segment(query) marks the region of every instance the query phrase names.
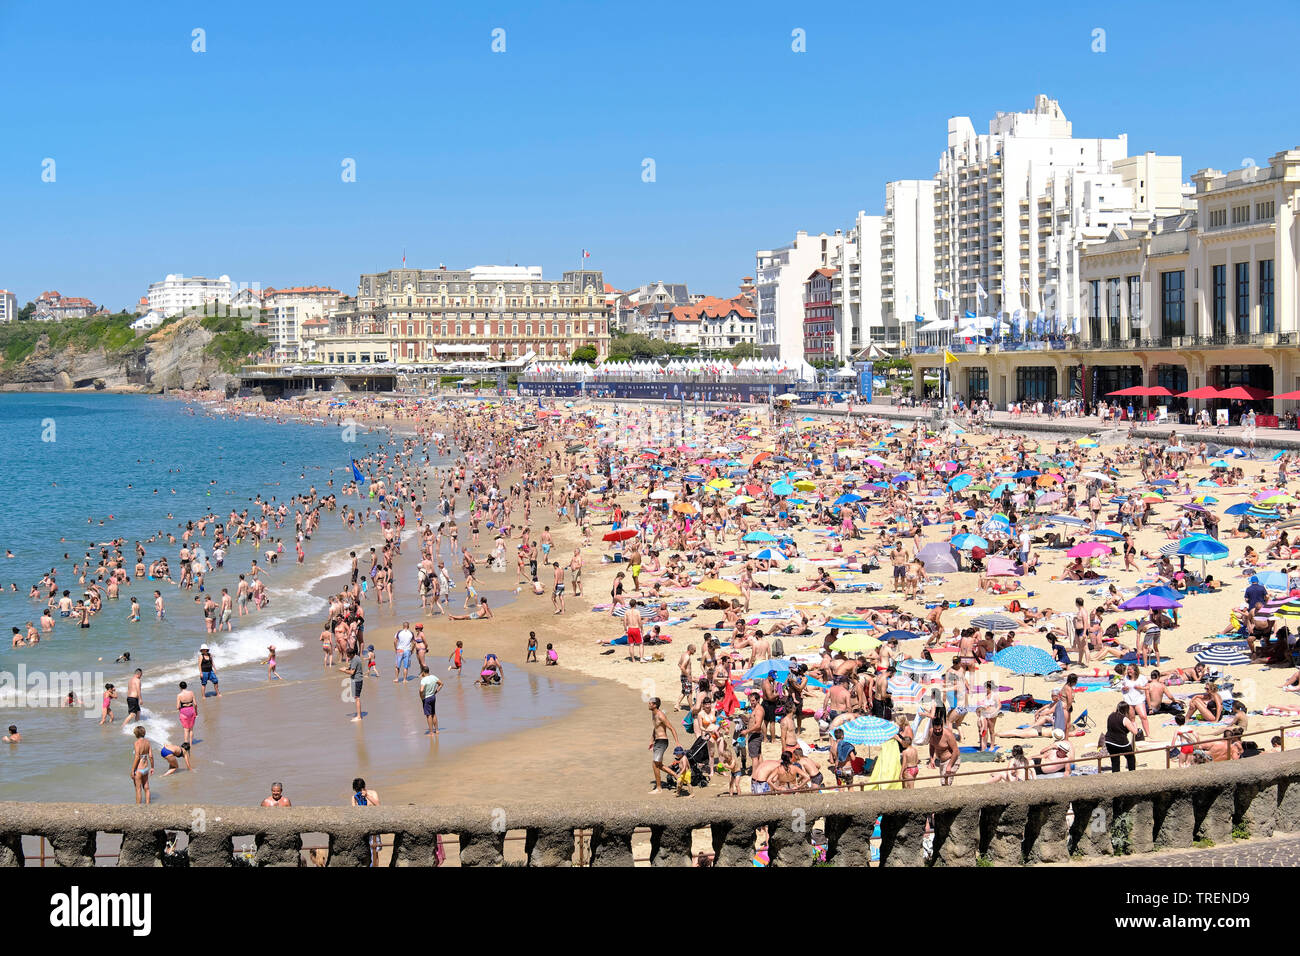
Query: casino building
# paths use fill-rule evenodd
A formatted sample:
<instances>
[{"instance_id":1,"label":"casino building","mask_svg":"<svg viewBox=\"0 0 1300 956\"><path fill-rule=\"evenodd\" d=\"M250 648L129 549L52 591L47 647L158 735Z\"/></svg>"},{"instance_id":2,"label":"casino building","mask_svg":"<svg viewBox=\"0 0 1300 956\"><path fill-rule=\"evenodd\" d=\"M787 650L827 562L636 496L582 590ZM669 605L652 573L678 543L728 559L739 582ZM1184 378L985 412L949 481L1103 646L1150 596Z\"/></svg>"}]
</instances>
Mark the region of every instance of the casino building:
<instances>
[{"instance_id":1,"label":"casino building","mask_svg":"<svg viewBox=\"0 0 1300 956\"><path fill-rule=\"evenodd\" d=\"M1300 388L1300 147L1276 153L1265 166L1248 165L1229 172L1206 168L1193 175L1195 210L1154 219L1148 227L1116 227L1103 239L1079 247L1079 301L1066 328L1046 329L1032 312L1023 320L971 334L955 331L946 346L958 360L947 365L951 394L1004 406L1009 402L1084 396L1094 402L1109 392L1136 385L1163 386L1173 393L1204 387L1252 386L1273 395ZM944 367L944 344L916 349L908 356L914 371ZM1257 411L1278 413L1297 408L1292 402L1257 401ZM914 374L914 392L921 394L923 376ZM1187 399L1162 399L1177 407Z\"/></svg>"}]
</instances>

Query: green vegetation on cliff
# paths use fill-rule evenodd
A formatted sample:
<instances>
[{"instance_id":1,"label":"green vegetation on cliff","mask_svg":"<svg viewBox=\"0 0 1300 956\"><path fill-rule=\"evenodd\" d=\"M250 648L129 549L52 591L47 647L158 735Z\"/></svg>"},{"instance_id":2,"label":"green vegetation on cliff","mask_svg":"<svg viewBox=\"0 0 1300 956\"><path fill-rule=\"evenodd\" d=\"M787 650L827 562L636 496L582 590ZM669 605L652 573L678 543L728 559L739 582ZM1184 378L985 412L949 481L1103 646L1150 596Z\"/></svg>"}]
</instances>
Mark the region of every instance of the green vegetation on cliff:
<instances>
[{"instance_id":1,"label":"green vegetation on cliff","mask_svg":"<svg viewBox=\"0 0 1300 956\"><path fill-rule=\"evenodd\" d=\"M269 340L263 335L243 330L244 319L237 315L227 316L211 316L201 319L201 326L213 334L213 338L204 349L205 353L216 358L223 371L234 373L242 365L247 363L250 354L259 354L269 346Z\"/></svg>"},{"instance_id":2,"label":"green vegetation on cliff","mask_svg":"<svg viewBox=\"0 0 1300 956\"><path fill-rule=\"evenodd\" d=\"M48 336L50 348L57 351L69 347L87 350L101 348L107 353L117 353L132 345L136 339L136 334L129 326L137 317L129 312L51 322L22 321L0 325L0 351L4 364L21 362L34 351L41 336Z\"/></svg>"}]
</instances>

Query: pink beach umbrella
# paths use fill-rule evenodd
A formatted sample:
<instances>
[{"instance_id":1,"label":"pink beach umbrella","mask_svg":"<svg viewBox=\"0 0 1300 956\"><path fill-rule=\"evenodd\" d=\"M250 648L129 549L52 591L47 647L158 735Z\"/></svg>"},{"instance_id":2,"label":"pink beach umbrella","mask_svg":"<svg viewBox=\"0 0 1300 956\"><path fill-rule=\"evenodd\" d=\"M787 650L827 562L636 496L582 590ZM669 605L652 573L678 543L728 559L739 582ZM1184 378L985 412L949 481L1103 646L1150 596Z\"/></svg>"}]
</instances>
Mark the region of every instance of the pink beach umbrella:
<instances>
[{"instance_id":1,"label":"pink beach umbrella","mask_svg":"<svg viewBox=\"0 0 1300 956\"><path fill-rule=\"evenodd\" d=\"M1109 554L1113 553L1112 547L1102 542L1092 541L1079 543L1067 551L1067 556L1072 558L1076 557L1089 558L1103 554Z\"/></svg>"}]
</instances>

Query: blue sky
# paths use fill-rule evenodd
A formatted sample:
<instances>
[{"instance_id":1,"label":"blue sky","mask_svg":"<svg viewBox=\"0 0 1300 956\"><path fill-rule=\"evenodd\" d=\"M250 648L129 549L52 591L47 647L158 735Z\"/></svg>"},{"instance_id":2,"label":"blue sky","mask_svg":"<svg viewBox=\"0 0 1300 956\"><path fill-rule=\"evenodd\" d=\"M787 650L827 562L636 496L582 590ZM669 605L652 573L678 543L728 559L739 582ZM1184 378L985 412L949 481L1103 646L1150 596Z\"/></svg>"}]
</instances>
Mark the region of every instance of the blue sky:
<instances>
[{"instance_id":1,"label":"blue sky","mask_svg":"<svg viewBox=\"0 0 1300 956\"><path fill-rule=\"evenodd\" d=\"M1129 135L1130 150L1182 154L1185 178L1202 166L1230 168L1300 144L1295 96L1276 38L1296 35L1300 6L1284 3L1254 14L1220 3L1062 5L1037 3L892 5L853 3L341 3L18 3L0 0L0 69L5 147L0 151L0 283L26 301L48 287L122 308L166 273L221 275L264 285L329 284L354 294L358 273L399 266L404 247L409 265L538 264L550 275L578 265L580 250L619 288L659 279L688 282L692 290L727 295L753 268L754 250L786 243L796 230L847 228L857 210L881 212L887 179L932 177L951 115L969 115L981 132L995 110L1026 110L1040 91L1058 99L1079 136ZM342 159L356 159L356 183L341 182ZM1091 52L1093 29L1106 30L1106 53ZM791 52L794 29L806 31L806 53ZM191 51L195 28L206 30L206 53ZM55 159L55 183L40 181L45 158ZM642 160L655 160L656 182L642 182ZM505 53L490 50L495 28L505 29Z\"/></svg>"}]
</instances>

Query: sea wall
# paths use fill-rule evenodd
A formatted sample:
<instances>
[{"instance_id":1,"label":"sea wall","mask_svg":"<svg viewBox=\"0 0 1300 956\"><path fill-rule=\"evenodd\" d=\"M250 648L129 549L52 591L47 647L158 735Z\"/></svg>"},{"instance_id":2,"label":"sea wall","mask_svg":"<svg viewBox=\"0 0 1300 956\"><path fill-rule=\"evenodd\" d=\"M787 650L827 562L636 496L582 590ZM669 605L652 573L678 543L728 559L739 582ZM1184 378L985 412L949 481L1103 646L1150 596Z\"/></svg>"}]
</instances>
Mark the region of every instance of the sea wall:
<instances>
[{"instance_id":1,"label":"sea wall","mask_svg":"<svg viewBox=\"0 0 1300 956\"><path fill-rule=\"evenodd\" d=\"M699 857L698 830L717 865L750 866L757 832L765 831L772 866L809 866L814 863L813 842L824 845L829 866L936 866L1023 865L1191 847L1196 840L1230 841L1234 836L1267 837L1300 819L1300 754L1284 753L1182 769L1108 773L1060 779L867 793L835 793L718 799L707 788L684 800L667 794L642 803L602 802L503 807L269 808L0 803L0 866L24 866L24 837L45 837L57 866L92 866L100 833L121 835L120 866L161 866L174 834L188 834L188 866L228 866L236 864L236 845L251 837L257 847L252 862L261 866L300 866L305 835L325 834L330 866L370 866L372 837L391 845L391 866L433 866L440 835L465 866L501 866L505 863L507 834L522 835L525 860L530 866L628 866L636 856L656 866L687 866ZM878 862L872 862L872 837L879 820Z\"/></svg>"}]
</instances>

